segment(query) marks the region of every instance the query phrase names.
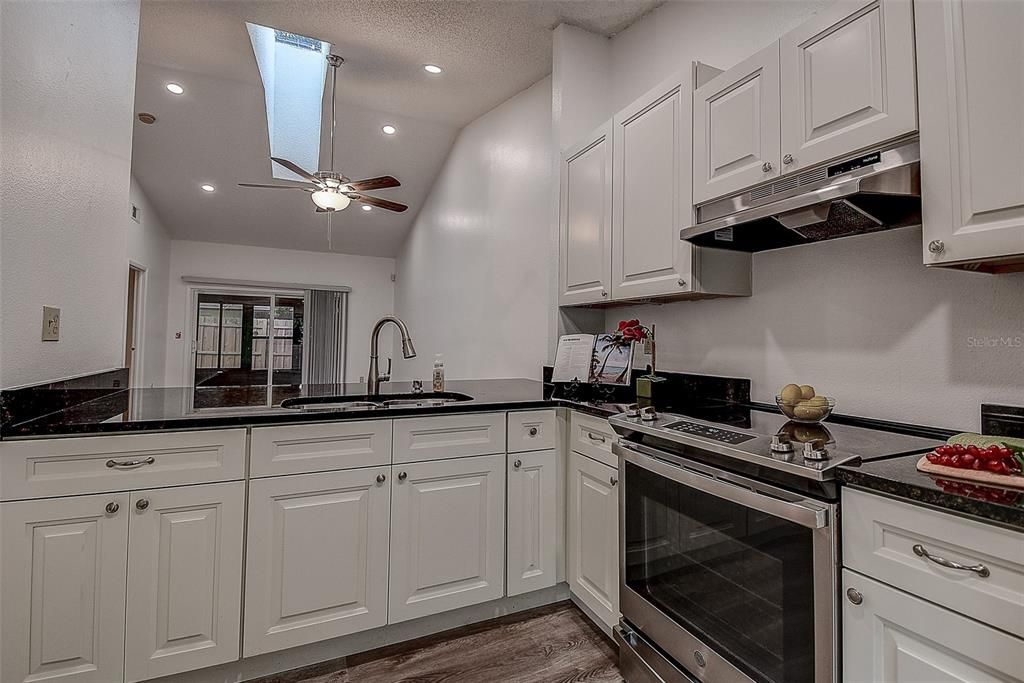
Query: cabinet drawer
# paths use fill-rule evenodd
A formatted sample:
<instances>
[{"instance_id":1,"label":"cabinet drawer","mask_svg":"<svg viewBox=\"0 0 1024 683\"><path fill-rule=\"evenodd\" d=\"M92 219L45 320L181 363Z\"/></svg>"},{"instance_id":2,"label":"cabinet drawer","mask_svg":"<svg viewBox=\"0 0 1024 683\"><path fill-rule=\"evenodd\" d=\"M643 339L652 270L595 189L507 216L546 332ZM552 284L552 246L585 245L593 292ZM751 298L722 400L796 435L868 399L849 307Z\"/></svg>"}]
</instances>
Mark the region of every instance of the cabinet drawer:
<instances>
[{"instance_id":1,"label":"cabinet drawer","mask_svg":"<svg viewBox=\"0 0 1024 683\"><path fill-rule=\"evenodd\" d=\"M402 463L481 455L504 453L506 436L505 412L434 416L393 421L393 459L395 463Z\"/></svg>"},{"instance_id":2,"label":"cabinet drawer","mask_svg":"<svg viewBox=\"0 0 1024 683\"><path fill-rule=\"evenodd\" d=\"M321 423L258 428L253 428L250 445L250 476L257 477L370 467L390 464L391 456L392 424L390 420Z\"/></svg>"},{"instance_id":3,"label":"cabinet drawer","mask_svg":"<svg viewBox=\"0 0 1024 683\"><path fill-rule=\"evenodd\" d=\"M844 489L842 530L844 564L852 569L1018 636L1024 634L1024 534L984 523L850 489ZM931 556L969 566L984 566L989 571L986 577L975 571L947 568L917 553L924 551Z\"/></svg>"},{"instance_id":4,"label":"cabinet drawer","mask_svg":"<svg viewBox=\"0 0 1024 683\"><path fill-rule=\"evenodd\" d=\"M612 454L611 450L617 436L606 419L572 411L570 421L570 450L586 455L614 468L618 467L617 457Z\"/></svg>"},{"instance_id":5,"label":"cabinet drawer","mask_svg":"<svg viewBox=\"0 0 1024 683\"><path fill-rule=\"evenodd\" d=\"M508 412L507 424L508 452L513 453L552 449L556 447L557 439L557 427L554 410L539 410L535 411Z\"/></svg>"},{"instance_id":6,"label":"cabinet drawer","mask_svg":"<svg viewBox=\"0 0 1024 683\"><path fill-rule=\"evenodd\" d=\"M243 479L245 467L246 429L233 429L151 434L139 434L6 442L0 444L0 499L5 500L45 497Z\"/></svg>"}]
</instances>

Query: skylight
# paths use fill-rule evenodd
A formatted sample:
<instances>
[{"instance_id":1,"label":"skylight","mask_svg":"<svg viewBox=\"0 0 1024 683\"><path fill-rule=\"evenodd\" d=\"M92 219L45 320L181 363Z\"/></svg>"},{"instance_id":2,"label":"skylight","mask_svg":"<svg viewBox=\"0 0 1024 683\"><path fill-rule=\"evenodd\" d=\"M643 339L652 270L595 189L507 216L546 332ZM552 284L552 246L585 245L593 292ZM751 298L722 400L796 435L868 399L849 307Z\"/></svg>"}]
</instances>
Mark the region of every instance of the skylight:
<instances>
[{"instance_id":1,"label":"skylight","mask_svg":"<svg viewBox=\"0 0 1024 683\"><path fill-rule=\"evenodd\" d=\"M317 39L246 22L264 88L269 138L270 155L288 159L309 170L319 169L322 105L330 44ZM302 180L299 176L270 161L275 179Z\"/></svg>"}]
</instances>

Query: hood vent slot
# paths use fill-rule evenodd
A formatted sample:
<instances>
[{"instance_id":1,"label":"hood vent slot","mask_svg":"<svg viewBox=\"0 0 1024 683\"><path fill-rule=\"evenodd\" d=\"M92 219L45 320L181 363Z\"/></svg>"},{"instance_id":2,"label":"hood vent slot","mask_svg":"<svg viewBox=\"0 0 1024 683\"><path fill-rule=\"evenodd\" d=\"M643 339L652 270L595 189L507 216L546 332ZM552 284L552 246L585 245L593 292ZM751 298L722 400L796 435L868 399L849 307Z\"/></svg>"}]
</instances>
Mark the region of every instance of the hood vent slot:
<instances>
[{"instance_id":1,"label":"hood vent slot","mask_svg":"<svg viewBox=\"0 0 1024 683\"><path fill-rule=\"evenodd\" d=\"M826 165L763 184L739 195L715 200L696 207L697 225L681 230L680 237L698 245L750 252L767 250L920 224L920 189L919 144L915 139L894 142L888 147L839 159Z\"/></svg>"}]
</instances>

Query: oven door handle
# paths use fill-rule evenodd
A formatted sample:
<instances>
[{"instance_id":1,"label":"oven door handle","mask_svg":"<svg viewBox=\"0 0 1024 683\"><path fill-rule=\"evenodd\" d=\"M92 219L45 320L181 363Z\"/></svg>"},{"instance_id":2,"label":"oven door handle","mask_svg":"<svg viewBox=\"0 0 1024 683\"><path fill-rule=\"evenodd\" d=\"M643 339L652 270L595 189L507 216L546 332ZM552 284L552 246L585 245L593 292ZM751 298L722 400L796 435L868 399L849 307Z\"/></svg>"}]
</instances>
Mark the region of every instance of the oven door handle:
<instances>
[{"instance_id":1,"label":"oven door handle","mask_svg":"<svg viewBox=\"0 0 1024 683\"><path fill-rule=\"evenodd\" d=\"M713 475L681 465L672 464L640 452L622 441L613 444L613 452L625 461L681 484L758 511L787 520L811 529L820 529L829 526L828 508L816 501L795 497L790 501L718 478Z\"/></svg>"}]
</instances>

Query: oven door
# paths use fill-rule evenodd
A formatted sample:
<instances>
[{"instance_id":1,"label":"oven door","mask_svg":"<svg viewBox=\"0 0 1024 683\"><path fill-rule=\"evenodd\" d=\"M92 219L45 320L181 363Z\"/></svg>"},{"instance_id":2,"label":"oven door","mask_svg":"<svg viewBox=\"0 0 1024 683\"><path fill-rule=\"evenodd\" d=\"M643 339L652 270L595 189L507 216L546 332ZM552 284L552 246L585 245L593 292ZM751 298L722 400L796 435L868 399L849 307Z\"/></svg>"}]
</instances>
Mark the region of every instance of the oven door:
<instances>
[{"instance_id":1,"label":"oven door","mask_svg":"<svg viewBox=\"0 0 1024 683\"><path fill-rule=\"evenodd\" d=\"M837 555L834 528L836 506L638 444L620 441L614 448L620 464L620 608L624 619L701 681L708 683L755 681L759 683L826 683L836 679L838 668L836 621L837 599Z\"/></svg>"}]
</instances>

